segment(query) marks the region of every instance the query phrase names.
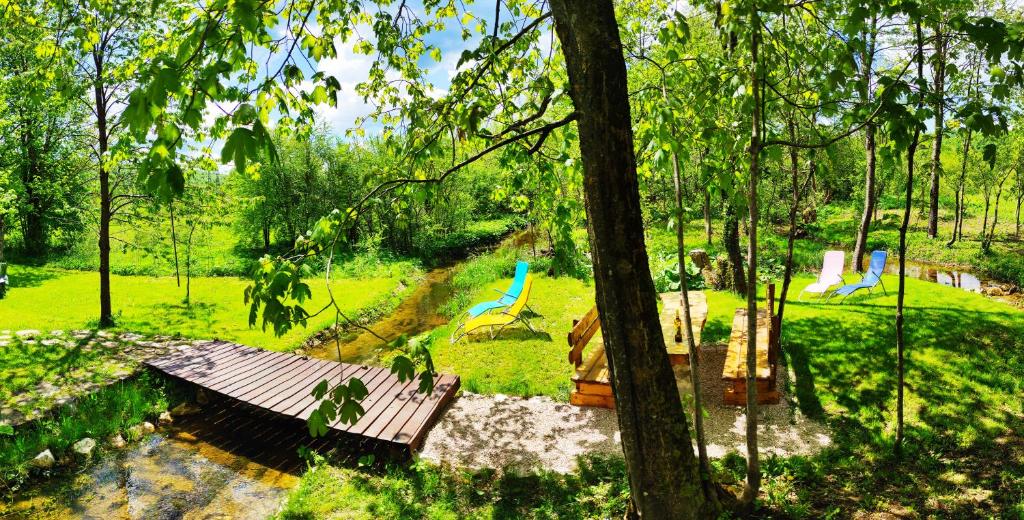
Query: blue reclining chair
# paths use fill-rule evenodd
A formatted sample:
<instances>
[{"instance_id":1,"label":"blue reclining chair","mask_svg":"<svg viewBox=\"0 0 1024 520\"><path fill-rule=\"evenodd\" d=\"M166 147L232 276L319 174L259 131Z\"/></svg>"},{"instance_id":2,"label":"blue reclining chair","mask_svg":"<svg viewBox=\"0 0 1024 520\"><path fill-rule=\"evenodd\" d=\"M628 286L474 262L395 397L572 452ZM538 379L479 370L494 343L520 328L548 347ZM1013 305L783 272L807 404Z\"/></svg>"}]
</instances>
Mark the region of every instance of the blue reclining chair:
<instances>
[{"instance_id":1,"label":"blue reclining chair","mask_svg":"<svg viewBox=\"0 0 1024 520\"><path fill-rule=\"evenodd\" d=\"M507 307L513 304L518 298L523 289L526 278L529 271L529 263L524 261L517 261L514 278L507 291L502 291L494 289L502 295L496 300L482 302L475 305L465 312L471 318L475 318L494 309L498 309Z\"/></svg>"},{"instance_id":2,"label":"blue reclining chair","mask_svg":"<svg viewBox=\"0 0 1024 520\"><path fill-rule=\"evenodd\" d=\"M888 294L881 279L887 260L887 251L876 250L872 252L868 270L862 277L861 281L857 283L844 285L832 293L826 301L830 300L834 296L838 294L843 297L840 303L842 303L848 296L861 289L866 289L870 292L875 286L881 284L884 294Z\"/></svg>"}]
</instances>

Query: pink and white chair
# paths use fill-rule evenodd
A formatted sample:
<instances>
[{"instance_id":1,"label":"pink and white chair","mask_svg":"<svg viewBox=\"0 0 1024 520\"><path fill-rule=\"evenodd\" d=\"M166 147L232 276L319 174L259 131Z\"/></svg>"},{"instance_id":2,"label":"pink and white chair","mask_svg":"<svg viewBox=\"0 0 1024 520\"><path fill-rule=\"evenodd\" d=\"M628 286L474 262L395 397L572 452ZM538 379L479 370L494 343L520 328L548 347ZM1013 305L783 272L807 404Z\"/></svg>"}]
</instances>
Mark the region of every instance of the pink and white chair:
<instances>
[{"instance_id":1,"label":"pink and white chair","mask_svg":"<svg viewBox=\"0 0 1024 520\"><path fill-rule=\"evenodd\" d=\"M825 253L822 268L817 280L804 288L799 295L797 299L801 299L804 293L812 293L821 296L828 292L833 286L845 284L845 280L842 274L844 269L845 259L845 253L842 251L832 250Z\"/></svg>"}]
</instances>

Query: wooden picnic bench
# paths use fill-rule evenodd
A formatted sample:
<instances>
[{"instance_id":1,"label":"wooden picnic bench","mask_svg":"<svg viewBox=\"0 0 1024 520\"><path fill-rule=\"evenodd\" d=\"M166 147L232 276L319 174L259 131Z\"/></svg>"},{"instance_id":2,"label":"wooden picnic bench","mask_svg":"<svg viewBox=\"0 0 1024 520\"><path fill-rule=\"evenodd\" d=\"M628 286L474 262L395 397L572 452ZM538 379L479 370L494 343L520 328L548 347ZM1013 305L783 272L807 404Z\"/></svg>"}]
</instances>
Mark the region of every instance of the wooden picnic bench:
<instances>
[{"instance_id":1,"label":"wooden picnic bench","mask_svg":"<svg viewBox=\"0 0 1024 520\"><path fill-rule=\"evenodd\" d=\"M599 407L614 409L614 401L607 359L601 337L594 338L600 330L600 319L596 305L579 320L573 320L573 326L568 335L569 352L568 361L576 368L572 380L574 388L570 395L570 403L574 405ZM681 344L674 341L675 330L674 320L676 310L680 309L681 305L678 293L664 293L660 295L664 304L661 314L661 322L668 355L672 365L689 363L688 343L684 340ZM701 333L707 319L707 303L703 293L695 291L689 294L690 298L691 321L695 344L699 346ZM592 341L594 345L588 355L584 357L584 350ZM686 330L684 326L683 331L685 336Z\"/></svg>"},{"instance_id":2,"label":"wooden picnic bench","mask_svg":"<svg viewBox=\"0 0 1024 520\"><path fill-rule=\"evenodd\" d=\"M757 400L759 404L778 404L780 397L777 387L777 363L779 348L779 338L780 324L779 317L774 314L774 284L769 284L767 288L767 308L758 310L756 344L756 352L757 366L756 370ZM746 405L747 348L747 308L738 308L735 312L722 378L726 383L723 399L727 405Z\"/></svg>"}]
</instances>

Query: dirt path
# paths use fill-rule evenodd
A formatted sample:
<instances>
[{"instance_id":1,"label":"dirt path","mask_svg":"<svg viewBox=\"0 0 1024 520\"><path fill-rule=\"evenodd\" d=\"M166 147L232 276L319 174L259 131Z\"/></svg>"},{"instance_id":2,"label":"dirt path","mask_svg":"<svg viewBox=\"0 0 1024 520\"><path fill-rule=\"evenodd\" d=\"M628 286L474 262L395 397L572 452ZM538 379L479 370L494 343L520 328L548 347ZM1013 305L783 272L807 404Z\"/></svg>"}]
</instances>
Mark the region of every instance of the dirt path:
<instances>
[{"instance_id":1,"label":"dirt path","mask_svg":"<svg viewBox=\"0 0 1024 520\"><path fill-rule=\"evenodd\" d=\"M455 400L428 435L420 457L436 462L476 468L499 467L526 470L541 468L562 472L573 471L577 457L586 454L622 454L616 416L612 410L576 407L544 397L526 398L467 394ZM720 376L725 356L724 346L707 346L702 349L701 377L706 399L707 414L705 423L710 457L720 457L733 450L745 455L745 414L742 409L721 404L723 387ZM827 427L805 417L784 393L781 404L762 407L759 412L759 446L762 454L794 455L812 453L831 443ZM692 402L688 367L676 366L677 385L685 403ZM786 374L780 374L780 389L785 387Z\"/></svg>"}]
</instances>

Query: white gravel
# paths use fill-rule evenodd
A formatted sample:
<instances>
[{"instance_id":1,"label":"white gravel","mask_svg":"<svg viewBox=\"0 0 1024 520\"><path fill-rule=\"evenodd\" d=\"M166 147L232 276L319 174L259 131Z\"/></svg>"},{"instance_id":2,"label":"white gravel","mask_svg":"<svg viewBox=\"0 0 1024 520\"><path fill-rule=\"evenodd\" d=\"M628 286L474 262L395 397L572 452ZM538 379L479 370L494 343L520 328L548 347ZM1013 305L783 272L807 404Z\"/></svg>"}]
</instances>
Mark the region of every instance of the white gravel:
<instances>
[{"instance_id":1,"label":"white gravel","mask_svg":"<svg viewBox=\"0 0 1024 520\"><path fill-rule=\"evenodd\" d=\"M614 410L577 407L545 397L522 398L499 395L490 396L464 393L453 402L427 436L420 457L436 462L475 468L485 467L524 470L542 468L562 472L575 470L577 457L584 454L621 454L620 438ZM702 346L701 370L706 412L704 421L710 457L720 457L733 450L746 455L745 440L746 415L741 407L725 406L722 402L723 384L720 377L725 357L725 347L721 345ZM761 454L775 453L779 455L810 454L829 444L831 440L827 427L804 417L784 393L780 404L759 407L759 448ZM692 402L689 366L676 366L675 370L679 392L692 417ZM788 375L780 370L779 388L783 389Z\"/></svg>"}]
</instances>

